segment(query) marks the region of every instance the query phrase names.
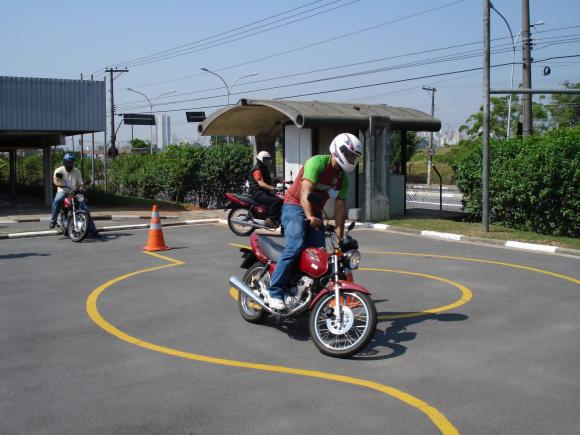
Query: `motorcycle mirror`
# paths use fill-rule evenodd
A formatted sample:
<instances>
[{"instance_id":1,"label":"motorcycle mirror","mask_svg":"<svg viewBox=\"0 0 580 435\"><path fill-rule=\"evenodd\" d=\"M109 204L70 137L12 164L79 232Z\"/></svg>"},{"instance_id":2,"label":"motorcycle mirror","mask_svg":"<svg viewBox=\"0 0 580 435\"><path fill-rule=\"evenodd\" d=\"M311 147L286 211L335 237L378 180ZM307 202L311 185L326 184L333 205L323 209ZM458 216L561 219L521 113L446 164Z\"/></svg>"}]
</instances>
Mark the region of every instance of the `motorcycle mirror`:
<instances>
[{"instance_id":1,"label":"motorcycle mirror","mask_svg":"<svg viewBox=\"0 0 580 435\"><path fill-rule=\"evenodd\" d=\"M355 221L352 221L349 225L347 229L347 232L350 232L355 226Z\"/></svg>"},{"instance_id":2,"label":"motorcycle mirror","mask_svg":"<svg viewBox=\"0 0 580 435\"><path fill-rule=\"evenodd\" d=\"M59 172L60 173L56 173L55 176L56 178L61 179L63 178L63 174Z\"/></svg>"},{"instance_id":3,"label":"motorcycle mirror","mask_svg":"<svg viewBox=\"0 0 580 435\"><path fill-rule=\"evenodd\" d=\"M314 204L320 206L322 205L322 199L320 195L314 192L310 192L307 198L308 200L309 201Z\"/></svg>"}]
</instances>

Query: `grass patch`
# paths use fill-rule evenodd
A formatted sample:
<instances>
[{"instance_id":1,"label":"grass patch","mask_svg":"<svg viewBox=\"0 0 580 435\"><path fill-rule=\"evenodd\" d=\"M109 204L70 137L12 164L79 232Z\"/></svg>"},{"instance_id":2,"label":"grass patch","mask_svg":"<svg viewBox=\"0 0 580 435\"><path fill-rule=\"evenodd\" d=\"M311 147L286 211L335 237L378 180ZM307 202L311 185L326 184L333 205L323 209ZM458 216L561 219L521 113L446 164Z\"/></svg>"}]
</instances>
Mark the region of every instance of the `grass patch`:
<instances>
[{"instance_id":1,"label":"grass patch","mask_svg":"<svg viewBox=\"0 0 580 435\"><path fill-rule=\"evenodd\" d=\"M568 248L580 250L580 238L559 237L546 235L520 230L511 229L498 225L490 225L490 230L487 234L481 231L481 223L467 222L459 222L445 219L409 218L391 219L382 223L417 230L428 230L460 234L467 236L503 240L513 240L522 242L543 244Z\"/></svg>"}]
</instances>

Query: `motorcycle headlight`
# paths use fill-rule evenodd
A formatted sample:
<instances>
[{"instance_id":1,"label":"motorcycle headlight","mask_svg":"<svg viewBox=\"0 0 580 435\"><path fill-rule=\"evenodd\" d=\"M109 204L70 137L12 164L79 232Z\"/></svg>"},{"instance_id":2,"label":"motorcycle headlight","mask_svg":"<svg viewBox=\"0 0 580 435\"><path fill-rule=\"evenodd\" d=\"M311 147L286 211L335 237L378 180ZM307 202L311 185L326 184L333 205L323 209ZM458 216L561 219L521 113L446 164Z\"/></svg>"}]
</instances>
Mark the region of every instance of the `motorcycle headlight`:
<instances>
[{"instance_id":1,"label":"motorcycle headlight","mask_svg":"<svg viewBox=\"0 0 580 435\"><path fill-rule=\"evenodd\" d=\"M76 199L80 202L83 202L84 200L84 194L79 193L76 195Z\"/></svg>"},{"instance_id":2,"label":"motorcycle headlight","mask_svg":"<svg viewBox=\"0 0 580 435\"><path fill-rule=\"evenodd\" d=\"M359 251L355 250L348 250L344 255L345 262L349 269L353 270L358 269L361 259L361 255Z\"/></svg>"}]
</instances>

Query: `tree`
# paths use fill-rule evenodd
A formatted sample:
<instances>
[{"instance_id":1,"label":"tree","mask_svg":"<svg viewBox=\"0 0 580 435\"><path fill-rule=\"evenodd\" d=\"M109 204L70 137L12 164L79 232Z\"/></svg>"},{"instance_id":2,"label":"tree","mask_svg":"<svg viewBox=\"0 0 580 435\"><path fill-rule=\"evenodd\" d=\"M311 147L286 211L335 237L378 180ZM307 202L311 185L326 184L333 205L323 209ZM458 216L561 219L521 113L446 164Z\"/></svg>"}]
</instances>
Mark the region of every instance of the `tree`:
<instances>
[{"instance_id":1,"label":"tree","mask_svg":"<svg viewBox=\"0 0 580 435\"><path fill-rule=\"evenodd\" d=\"M571 128L580 125L580 95L570 94L556 94L551 96L551 103L548 107L548 111L550 116L550 120L549 124L551 128L569 127ZM580 89L580 82L573 83L566 80L563 84L563 86L568 89Z\"/></svg>"},{"instance_id":2,"label":"tree","mask_svg":"<svg viewBox=\"0 0 580 435\"><path fill-rule=\"evenodd\" d=\"M141 139L137 138L135 138L130 141L130 143L129 141L131 148L149 148L151 147L151 143L149 141L145 141Z\"/></svg>"},{"instance_id":3,"label":"tree","mask_svg":"<svg viewBox=\"0 0 580 435\"><path fill-rule=\"evenodd\" d=\"M396 131L391 134L390 139L390 159L391 165L395 170L396 172L400 172L401 162L401 135L399 131ZM406 161L410 161L417 149L417 146L420 141L415 132L408 131L407 134Z\"/></svg>"},{"instance_id":4,"label":"tree","mask_svg":"<svg viewBox=\"0 0 580 435\"><path fill-rule=\"evenodd\" d=\"M509 96L502 97L490 97L490 138L498 140L503 140L507 138L507 126L509 106ZM459 131L467 135L468 139L481 138L483 133L483 106L480 106L479 112L473 114L468 117L465 124L459 127ZM532 114L534 121L534 132L540 132L546 131L548 127L548 112L542 103L533 101L532 104ZM522 105L518 96L514 95L512 98L510 131L512 137L516 136L517 126L522 114ZM540 100L544 100L545 96L540 96Z\"/></svg>"}]
</instances>

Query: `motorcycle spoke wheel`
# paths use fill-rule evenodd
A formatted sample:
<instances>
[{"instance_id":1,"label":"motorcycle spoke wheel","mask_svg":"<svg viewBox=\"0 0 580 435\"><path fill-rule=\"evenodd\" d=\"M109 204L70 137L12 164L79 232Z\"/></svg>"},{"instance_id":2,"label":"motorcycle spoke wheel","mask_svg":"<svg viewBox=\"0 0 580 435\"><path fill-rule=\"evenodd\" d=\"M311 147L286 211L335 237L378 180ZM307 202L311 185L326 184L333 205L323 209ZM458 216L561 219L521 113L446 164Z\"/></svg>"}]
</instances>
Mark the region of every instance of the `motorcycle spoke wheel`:
<instances>
[{"instance_id":1,"label":"motorcycle spoke wheel","mask_svg":"<svg viewBox=\"0 0 580 435\"><path fill-rule=\"evenodd\" d=\"M344 292L341 297L342 320L338 319L335 313L335 294L328 294L318 301L311 314L310 325L311 334L314 342L321 352L330 356L341 357L348 357L360 351L368 344L374 333L377 321L375 308L371 299L365 294L357 292Z\"/></svg>"},{"instance_id":2,"label":"motorcycle spoke wheel","mask_svg":"<svg viewBox=\"0 0 580 435\"><path fill-rule=\"evenodd\" d=\"M247 209L240 208L237 209L232 209L229 214L227 219L229 227L234 234L241 236L247 236L251 234L255 231L255 228L250 226L236 223L231 221L233 219L253 221Z\"/></svg>"},{"instance_id":3,"label":"motorcycle spoke wheel","mask_svg":"<svg viewBox=\"0 0 580 435\"><path fill-rule=\"evenodd\" d=\"M76 213L76 226L74 222L74 218L70 217L68 225L68 235L70 239L74 242L79 242L85 239L87 235L88 231L88 227L89 221L88 215L84 213Z\"/></svg>"},{"instance_id":4,"label":"motorcycle spoke wheel","mask_svg":"<svg viewBox=\"0 0 580 435\"><path fill-rule=\"evenodd\" d=\"M257 304L243 292L239 291L238 298L238 306L240 313L245 320L252 323L259 323L267 314L258 303ZM260 263L256 263L250 267L243 278L243 282L255 292L258 297L262 298L260 291L262 288L267 290L270 284L270 278L269 273L265 274L261 281L258 280L263 271L265 266Z\"/></svg>"}]
</instances>

